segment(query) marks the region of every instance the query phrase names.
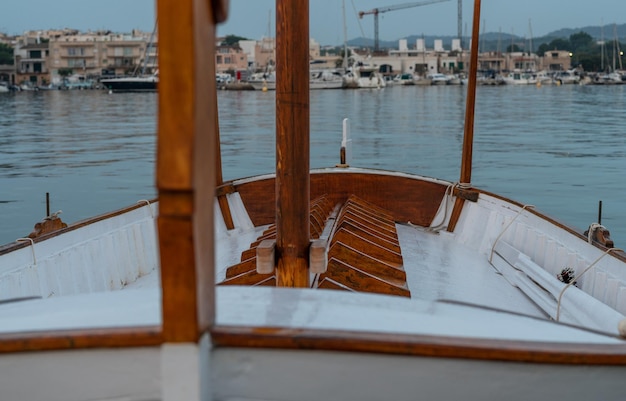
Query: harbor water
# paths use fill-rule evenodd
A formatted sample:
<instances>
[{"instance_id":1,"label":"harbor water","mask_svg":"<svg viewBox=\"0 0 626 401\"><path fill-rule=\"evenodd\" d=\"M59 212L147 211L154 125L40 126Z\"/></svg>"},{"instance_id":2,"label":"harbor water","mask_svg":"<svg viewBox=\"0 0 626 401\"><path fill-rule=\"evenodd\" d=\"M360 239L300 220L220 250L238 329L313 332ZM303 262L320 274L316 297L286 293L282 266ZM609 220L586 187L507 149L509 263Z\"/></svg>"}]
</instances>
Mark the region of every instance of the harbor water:
<instances>
[{"instance_id":1,"label":"harbor water","mask_svg":"<svg viewBox=\"0 0 626 401\"><path fill-rule=\"evenodd\" d=\"M0 97L0 245L27 235L46 214L46 193L50 194L50 212L62 211L61 217L68 224L155 197L156 112L158 95L154 93L130 93L108 94L103 90L4 93ZM626 248L626 120L626 86L565 86L528 86L479 87L476 104L472 185L531 205L581 232L598 220L598 202L602 201L602 224L609 229L617 247ZM342 135L342 120L348 117L351 127L352 149L351 165L410 172L456 181L459 176L467 88L463 86L404 87L399 86L375 90L320 90L311 92L311 167L326 167L338 164ZM272 172L274 168L275 93L256 91L220 91L218 95L224 179Z\"/></svg>"}]
</instances>

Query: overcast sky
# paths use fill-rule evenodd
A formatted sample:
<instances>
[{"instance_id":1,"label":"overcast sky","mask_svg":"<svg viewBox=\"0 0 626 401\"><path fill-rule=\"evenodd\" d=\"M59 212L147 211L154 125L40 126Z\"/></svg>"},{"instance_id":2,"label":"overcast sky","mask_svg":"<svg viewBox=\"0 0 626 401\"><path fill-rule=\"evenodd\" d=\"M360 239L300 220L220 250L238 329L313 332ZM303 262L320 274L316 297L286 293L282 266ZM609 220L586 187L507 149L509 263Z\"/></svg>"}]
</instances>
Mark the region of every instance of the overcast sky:
<instances>
[{"instance_id":1,"label":"overcast sky","mask_svg":"<svg viewBox=\"0 0 626 401\"><path fill-rule=\"evenodd\" d=\"M128 32L134 28L150 32L154 25L155 11L154 0L0 0L0 32L19 34L27 30L39 30L68 27L83 30L107 29L119 32ZM482 0L481 31L511 33L527 37L538 37L560 28L579 28L592 25L609 25L626 23L626 0L596 0L592 1L550 0ZM437 3L386 12L379 15L379 34L381 40L395 40L411 35L457 35L458 0L448 0ZM230 16L228 21L217 29L219 35L233 34L253 39L259 39L275 29L275 0L230 0ZM311 36L321 44L342 44L344 35L343 30L342 0L310 0ZM413 2L409 0L345 0L347 36L350 39L362 36L374 38L374 17L366 14L363 19L358 19L357 12ZM471 30L472 0L463 0L463 34L470 36Z\"/></svg>"}]
</instances>

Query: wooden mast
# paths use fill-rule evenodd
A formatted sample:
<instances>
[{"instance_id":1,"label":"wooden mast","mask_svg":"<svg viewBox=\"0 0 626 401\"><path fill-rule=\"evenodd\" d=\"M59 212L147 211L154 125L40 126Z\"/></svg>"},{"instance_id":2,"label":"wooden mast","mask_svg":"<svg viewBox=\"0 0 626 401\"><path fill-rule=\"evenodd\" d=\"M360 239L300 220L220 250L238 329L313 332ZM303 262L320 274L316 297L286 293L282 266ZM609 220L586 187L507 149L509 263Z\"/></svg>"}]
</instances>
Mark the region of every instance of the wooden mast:
<instances>
[{"instance_id":1,"label":"wooden mast","mask_svg":"<svg viewBox=\"0 0 626 401\"><path fill-rule=\"evenodd\" d=\"M213 213L215 183L214 160L217 130L215 122L217 106L214 56L215 24L224 20L228 2L217 0L158 0L157 7L159 26L159 99L157 161L157 187L160 201L158 223L162 290L163 340L167 342L196 342L214 323L214 252Z\"/></svg>"},{"instance_id":2,"label":"wooden mast","mask_svg":"<svg viewBox=\"0 0 626 401\"><path fill-rule=\"evenodd\" d=\"M300 287L308 287L309 278L308 261L310 238L309 218L310 190L309 165L309 36L309 7L308 0L276 0L276 23L276 71L277 75L276 92L276 224L277 228L276 249L277 262L276 267L277 286Z\"/></svg>"},{"instance_id":3,"label":"wooden mast","mask_svg":"<svg viewBox=\"0 0 626 401\"><path fill-rule=\"evenodd\" d=\"M216 191L216 195L223 219L227 229L234 229L234 223L226 195L229 193L228 190L224 190L223 184L224 184L222 168L220 135L219 124L219 111L217 102L215 102L215 108L214 112L215 118L215 171L216 187L218 188Z\"/></svg>"},{"instance_id":4,"label":"wooden mast","mask_svg":"<svg viewBox=\"0 0 626 401\"><path fill-rule=\"evenodd\" d=\"M460 176L460 181L461 185L469 185L471 182L473 142L474 120L477 79L479 33L480 25L480 16L481 0L474 0L474 9L470 58L470 64L468 82L468 90L466 104L463 147ZM460 216L464 202L463 198L457 197L450 219L448 226L447 231L453 232Z\"/></svg>"}]
</instances>

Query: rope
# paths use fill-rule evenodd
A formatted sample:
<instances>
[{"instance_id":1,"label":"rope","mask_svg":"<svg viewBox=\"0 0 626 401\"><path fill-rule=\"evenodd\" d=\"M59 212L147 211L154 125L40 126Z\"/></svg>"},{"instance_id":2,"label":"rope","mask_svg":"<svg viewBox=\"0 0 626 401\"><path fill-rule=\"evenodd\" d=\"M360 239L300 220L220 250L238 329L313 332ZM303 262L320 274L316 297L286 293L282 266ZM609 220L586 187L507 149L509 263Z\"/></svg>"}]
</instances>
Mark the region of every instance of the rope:
<instances>
[{"instance_id":1,"label":"rope","mask_svg":"<svg viewBox=\"0 0 626 401\"><path fill-rule=\"evenodd\" d=\"M34 248L34 240L31 238L20 238L16 239L16 242L20 242L29 241L31 246L31 250L33 259L33 265L36 266L37 264Z\"/></svg>"},{"instance_id":2,"label":"rope","mask_svg":"<svg viewBox=\"0 0 626 401\"><path fill-rule=\"evenodd\" d=\"M493 244L491 250L489 261L491 264L495 248L495 247L498 242L502 236L512 224L522 213L525 209L529 208L533 208L536 206L532 205L524 205L518 212L516 216L512 218L509 222L495 239Z\"/></svg>"},{"instance_id":3,"label":"rope","mask_svg":"<svg viewBox=\"0 0 626 401\"><path fill-rule=\"evenodd\" d=\"M610 248L603 253L592 263L588 267L583 270L583 272L578 275L568 283L566 285L561 291L558 298L556 316L556 321L559 322L560 313L560 309L563 295L566 290L571 286L583 275L599 262L602 258L608 254L613 251L623 251L618 248Z\"/></svg>"},{"instance_id":4,"label":"rope","mask_svg":"<svg viewBox=\"0 0 626 401\"><path fill-rule=\"evenodd\" d=\"M436 232L445 227L446 222L448 218L449 201L449 197L453 194L453 188L461 184L457 183L453 183L447 186L446 190L444 194L444 214L442 220L439 224L429 227L425 227L425 231L432 232Z\"/></svg>"},{"instance_id":5,"label":"rope","mask_svg":"<svg viewBox=\"0 0 626 401\"><path fill-rule=\"evenodd\" d=\"M153 213L152 205L149 200L148 200L143 199L136 202L138 204L145 203L149 207L151 218L154 218L154 211Z\"/></svg>"}]
</instances>

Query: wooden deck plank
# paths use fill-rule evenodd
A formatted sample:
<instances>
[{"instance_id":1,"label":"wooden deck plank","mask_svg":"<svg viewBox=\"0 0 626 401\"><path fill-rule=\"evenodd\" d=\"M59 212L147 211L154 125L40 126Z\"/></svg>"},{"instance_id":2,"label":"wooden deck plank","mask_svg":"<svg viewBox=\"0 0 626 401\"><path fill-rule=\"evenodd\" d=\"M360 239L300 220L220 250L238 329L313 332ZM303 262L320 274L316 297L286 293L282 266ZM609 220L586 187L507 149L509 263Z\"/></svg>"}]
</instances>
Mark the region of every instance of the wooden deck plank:
<instances>
[{"instance_id":1,"label":"wooden deck plank","mask_svg":"<svg viewBox=\"0 0 626 401\"><path fill-rule=\"evenodd\" d=\"M349 265L360 269L370 274L383 277L390 281L399 281L406 282L406 274L404 270L396 266L390 265L381 260L378 260L356 249L350 247L340 242L334 242L329 249L328 254L329 259L334 258L340 260Z\"/></svg>"},{"instance_id":2,"label":"wooden deck plank","mask_svg":"<svg viewBox=\"0 0 626 401\"><path fill-rule=\"evenodd\" d=\"M356 291L377 293L401 296L410 297L410 292L406 286L399 286L367 273L336 259L331 259L328 263L328 272L320 276L321 279L327 277Z\"/></svg>"},{"instance_id":3,"label":"wooden deck plank","mask_svg":"<svg viewBox=\"0 0 626 401\"><path fill-rule=\"evenodd\" d=\"M341 242L355 249L358 249L376 259L382 260L391 265L398 267L402 266L403 262L401 254L392 251L376 244L345 229L341 228L334 235L332 242L337 241Z\"/></svg>"}]
</instances>

